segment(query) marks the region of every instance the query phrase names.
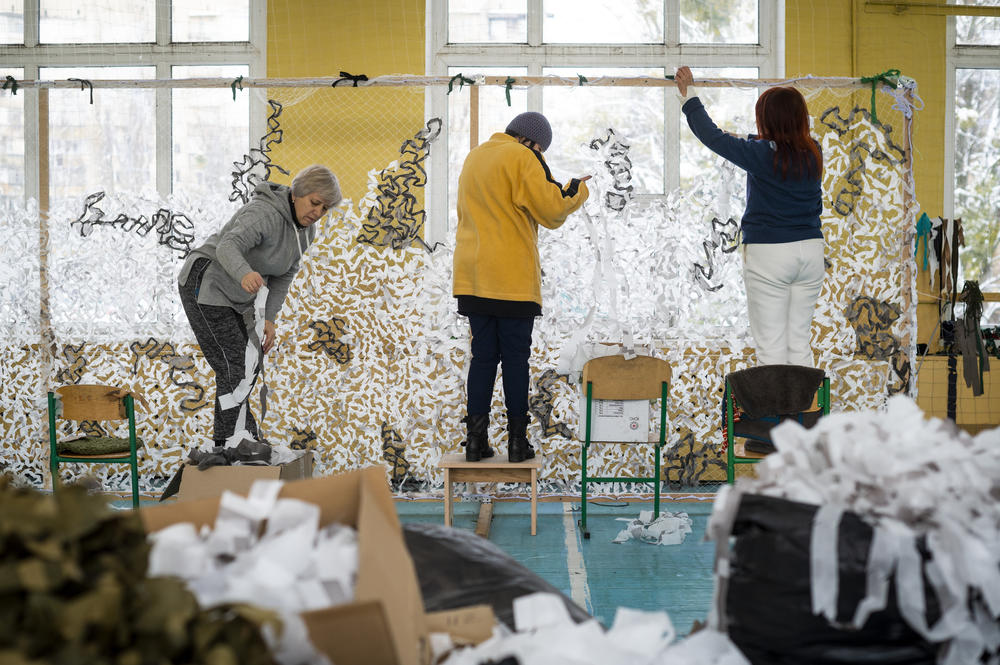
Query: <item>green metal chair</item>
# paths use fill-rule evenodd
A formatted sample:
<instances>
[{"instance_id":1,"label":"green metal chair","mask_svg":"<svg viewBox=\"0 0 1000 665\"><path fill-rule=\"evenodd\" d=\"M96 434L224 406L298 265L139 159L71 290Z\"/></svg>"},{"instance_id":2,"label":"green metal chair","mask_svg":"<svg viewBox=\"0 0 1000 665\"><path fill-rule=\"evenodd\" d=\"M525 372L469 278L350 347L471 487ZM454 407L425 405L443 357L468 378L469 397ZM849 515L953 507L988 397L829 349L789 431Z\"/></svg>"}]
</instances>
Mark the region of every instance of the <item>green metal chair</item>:
<instances>
[{"instance_id":1,"label":"green metal chair","mask_svg":"<svg viewBox=\"0 0 1000 665\"><path fill-rule=\"evenodd\" d=\"M125 390L109 386L95 385L67 385L48 393L48 408L50 455L50 466L52 474L53 491L57 491L59 483L59 465L63 463L108 464L129 464L131 473L132 504L134 509L139 507L137 451L141 442L136 435L135 412L133 395ZM79 422L128 420L128 437L104 436L83 436L64 441L57 441L57 418Z\"/></svg>"},{"instance_id":2,"label":"green metal chair","mask_svg":"<svg viewBox=\"0 0 1000 665\"><path fill-rule=\"evenodd\" d=\"M734 393L732 382L742 375L752 372L765 379L768 373L786 371L797 366L767 365L727 374L725 382L723 413L726 445L727 484L735 483L735 465L757 463L773 450L773 443L770 436L771 429L785 420L791 419L806 427L811 427L821 416L830 414L831 401L829 376L823 376L816 393L804 397L813 401L807 409L783 414L771 413L750 417L745 413L738 414L742 409ZM744 439L743 450L736 450L736 438ZM761 444L756 451L748 452L747 447L754 447L755 442ZM788 384L772 382L782 386L787 389ZM798 368L814 371L813 368Z\"/></svg>"},{"instance_id":3,"label":"green metal chair","mask_svg":"<svg viewBox=\"0 0 1000 665\"><path fill-rule=\"evenodd\" d=\"M581 529L585 538L591 537L587 525L587 483L633 482L638 483L652 483L654 495L654 515L659 515L661 458L666 432L666 407L672 368L666 361L648 356L637 356L627 360L622 354L591 359L584 365L582 378L586 393L585 438L581 453ZM592 440L593 400L641 400L660 400L660 434L655 446L654 473L648 477L588 477L587 465L588 455ZM603 441L600 443L634 443L627 442Z\"/></svg>"}]
</instances>

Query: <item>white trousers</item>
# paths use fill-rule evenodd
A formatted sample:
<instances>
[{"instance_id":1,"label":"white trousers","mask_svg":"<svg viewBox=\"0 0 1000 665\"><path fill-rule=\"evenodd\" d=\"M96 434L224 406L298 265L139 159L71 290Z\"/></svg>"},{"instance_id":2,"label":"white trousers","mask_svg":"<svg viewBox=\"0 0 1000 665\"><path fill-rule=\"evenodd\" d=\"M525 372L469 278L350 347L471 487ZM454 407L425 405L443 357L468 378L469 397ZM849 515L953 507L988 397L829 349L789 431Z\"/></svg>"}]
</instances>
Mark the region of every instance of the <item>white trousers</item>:
<instances>
[{"instance_id":1,"label":"white trousers","mask_svg":"<svg viewBox=\"0 0 1000 665\"><path fill-rule=\"evenodd\" d=\"M810 239L794 242L773 244L757 243L743 245L743 273L747 298L750 330L755 342L759 364L788 364L814 366L813 356L810 344L810 327L825 273L823 239Z\"/></svg>"}]
</instances>

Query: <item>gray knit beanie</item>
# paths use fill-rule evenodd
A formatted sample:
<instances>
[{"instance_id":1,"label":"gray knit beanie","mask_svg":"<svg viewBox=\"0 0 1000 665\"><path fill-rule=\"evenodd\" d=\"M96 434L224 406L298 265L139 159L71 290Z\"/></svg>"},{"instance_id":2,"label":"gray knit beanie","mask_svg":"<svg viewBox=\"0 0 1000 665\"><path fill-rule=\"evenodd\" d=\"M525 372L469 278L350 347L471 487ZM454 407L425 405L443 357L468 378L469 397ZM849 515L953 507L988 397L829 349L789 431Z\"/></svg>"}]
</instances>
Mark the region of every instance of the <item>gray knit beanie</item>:
<instances>
[{"instance_id":1,"label":"gray knit beanie","mask_svg":"<svg viewBox=\"0 0 1000 665\"><path fill-rule=\"evenodd\" d=\"M537 112L529 111L518 115L507 125L506 132L516 134L538 144L543 152L550 146L552 139L552 132L550 124L543 114Z\"/></svg>"}]
</instances>

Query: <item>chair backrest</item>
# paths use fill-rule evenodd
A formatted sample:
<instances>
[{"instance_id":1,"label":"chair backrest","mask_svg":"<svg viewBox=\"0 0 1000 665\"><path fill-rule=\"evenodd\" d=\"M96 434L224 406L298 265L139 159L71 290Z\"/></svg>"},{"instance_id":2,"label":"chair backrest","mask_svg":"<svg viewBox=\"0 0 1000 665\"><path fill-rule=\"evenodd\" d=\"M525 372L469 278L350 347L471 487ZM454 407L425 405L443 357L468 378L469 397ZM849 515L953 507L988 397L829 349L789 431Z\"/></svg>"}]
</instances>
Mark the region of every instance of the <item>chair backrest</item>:
<instances>
[{"instance_id":1,"label":"chair backrest","mask_svg":"<svg viewBox=\"0 0 1000 665\"><path fill-rule=\"evenodd\" d=\"M664 360L648 356L641 355L628 359L623 354L595 358L588 361L583 368L584 391L588 382L592 383L592 399L621 400L658 399L662 396L662 382L669 383L672 375L671 366Z\"/></svg>"},{"instance_id":2,"label":"chair backrest","mask_svg":"<svg viewBox=\"0 0 1000 665\"><path fill-rule=\"evenodd\" d=\"M126 402L127 391L116 387L101 385L66 385L57 389L62 405L61 418L79 421L86 420L119 420L127 417Z\"/></svg>"}]
</instances>

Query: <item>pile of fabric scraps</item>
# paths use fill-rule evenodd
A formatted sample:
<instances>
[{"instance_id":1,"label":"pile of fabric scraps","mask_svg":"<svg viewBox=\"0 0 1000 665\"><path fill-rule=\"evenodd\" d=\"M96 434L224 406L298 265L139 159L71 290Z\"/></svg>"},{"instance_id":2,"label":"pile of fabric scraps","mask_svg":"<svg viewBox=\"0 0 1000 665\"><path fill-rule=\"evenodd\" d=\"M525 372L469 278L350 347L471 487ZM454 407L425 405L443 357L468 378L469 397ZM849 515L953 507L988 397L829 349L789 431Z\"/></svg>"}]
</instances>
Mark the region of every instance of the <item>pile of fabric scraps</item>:
<instances>
[{"instance_id":1,"label":"pile of fabric scraps","mask_svg":"<svg viewBox=\"0 0 1000 665\"><path fill-rule=\"evenodd\" d=\"M514 602L515 633L498 623L491 638L476 646L452 652L442 665L480 665L484 663L498 663L527 665L750 665L746 659L724 634L708 629L700 630L681 642L674 642L676 633L666 612L649 612L619 607L612 627L605 631L596 620L574 624L558 595L540 592L517 598ZM438 641L434 649L439 653L443 645ZM447 643L447 637L435 633L432 638L443 638Z\"/></svg>"},{"instance_id":2,"label":"pile of fabric scraps","mask_svg":"<svg viewBox=\"0 0 1000 665\"><path fill-rule=\"evenodd\" d=\"M683 543L687 534L692 533L692 521L686 512L673 513L669 512L661 512L658 518L653 519L653 511L640 511L638 519L618 518L618 521L628 522L627 526L619 532L612 542L619 544L635 539L645 543L661 545L677 545Z\"/></svg>"},{"instance_id":3,"label":"pile of fabric scraps","mask_svg":"<svg viewBox=\"0 0 1000 665\"><path fill-rule=\"evenodd\" d=\"M7 663L240 663L244 665L271 665L275 662L261 634L260 623L276 619L271 613L240 605L221 604L203 610L179 579L147 577L148 543L137 511L113 511L104 497L88 493L84 488L66 485L48 493L12 486L7 478L0 478L0 512L3 516L3 536L0 540L0 569L5 571L0 597L0 661Z\"/></svg>"},{"instance_id":4,"label":"pile of fabric scraps","mask_svg":"<svg viewBox=\"0 0 1000 665\"><path fill-rule=\"evenodd\" d=\"M230 492L223 493L214 528L205 527L200 532L190 523L178 523L150 535L149 576L180 576L204 608L221 603L246 603L277 611L284 625L279 632L266 627L264 633L278 661L285 664L324 663L327 659L314 649L299 613L352 602L358 567L357 532L348 526L331 524L321 528L319 506L294 499L278 499L282 482L257 480L246 498Z\"/></svg>"},{"instance_id":5,"label":"pile of fabric scraps","mask_svg":"<svg viewBox=\"0 0 1000 665\"><path fill-rule=\"evenodd\" d=\"M841 516L849 510L874 528L867 564L867 590L854 615L853 625L860 628L872 613L886 607L890 581L894 583L899 611L913 630L929 642L942 645L937 661L942 665L957 665L976 662L1000 663L1000 428L969 435L949 421L927 418L911 398L900 395L890 398L883 412L848 412L830 415L808 430L790 421L772 430L777 451L759 463L757 479L741 479L734 488L724 488L716 501L707 533L718 544L727 544L742 493L772 496L819 506L812 525L810 568L813 612L834 621L837 613L838 585L837 535ZM717 562L717 586L729 567L725 561ZM940 616L929 621L927 607L940 606ZM729 547L720 545L717 550L724 559Z\"/></svg>"}]
</instances>

